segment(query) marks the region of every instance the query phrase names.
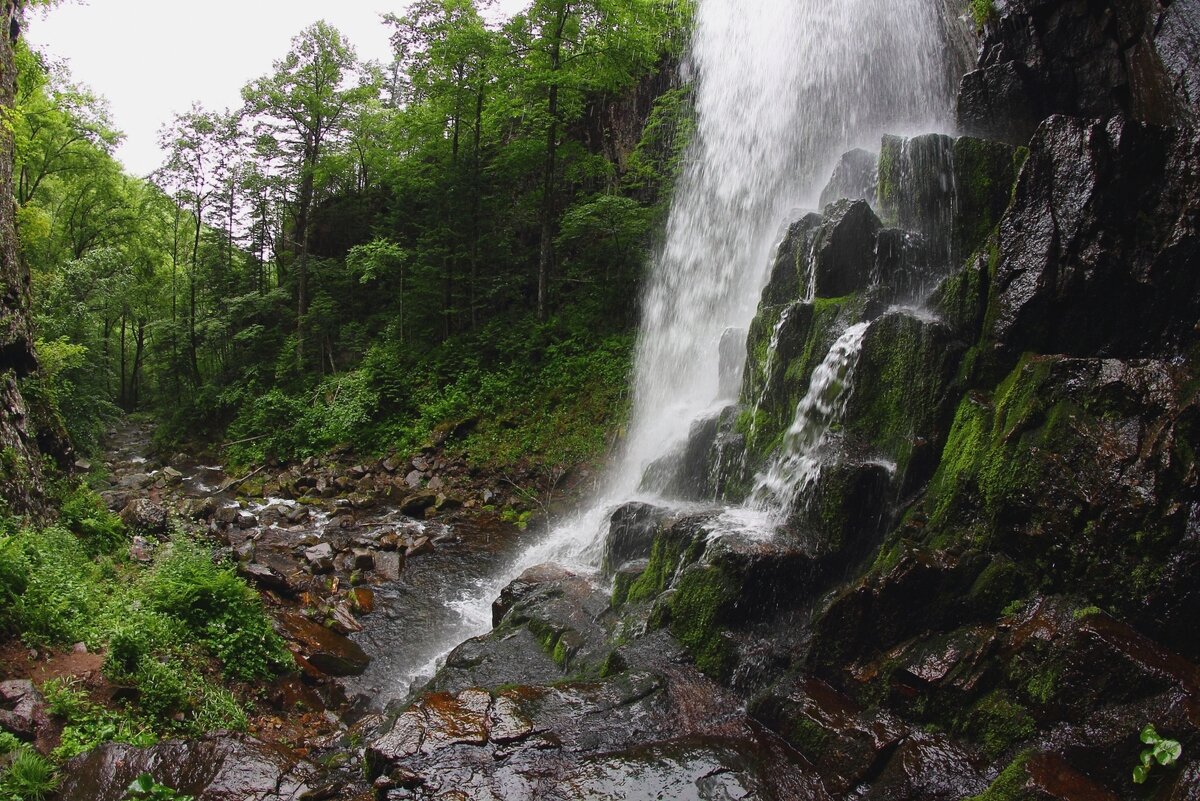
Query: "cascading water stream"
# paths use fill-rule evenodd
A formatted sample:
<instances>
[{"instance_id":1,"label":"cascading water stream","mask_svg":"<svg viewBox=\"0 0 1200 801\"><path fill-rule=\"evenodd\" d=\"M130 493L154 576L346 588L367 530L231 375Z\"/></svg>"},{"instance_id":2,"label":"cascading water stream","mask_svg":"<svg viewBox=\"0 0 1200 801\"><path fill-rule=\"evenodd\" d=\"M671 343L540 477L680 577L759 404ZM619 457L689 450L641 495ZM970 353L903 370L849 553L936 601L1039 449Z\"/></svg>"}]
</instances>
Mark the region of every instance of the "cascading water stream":
<instances>
[{"instance_id":1,"label":"cascading water stream","mask_svg":"<svg viewBox=\"0 0 1200 801\"><path fill-rule=\"evenodd\" d=\"M520 554L497 578L465 593L459 605L463 624L446 633L445 649L490 627L490 602L507 582L531 565L553 560L587 569L596 566L605 522L615 505L634 498L649 464L679 449L694 421L712 411L720 396L719 351L723 333L747 328L754 315L781 227L796 217L796 209L814 204L837 157L851 147L876 147L881 134L943 127L950 103L937 12L929 0L754 0L698 0L689 64L694 76L696 127L668 220L663 247L654 264L643 296L642 323L635 363L634 400L629 435L595 499L584 511L552 529L539 543Z\"/></svg>"},{"instance_id":2,"label":"cascading water stream","mask_svg":"<svg viewBox=\"0 0 1200 801\"><path fill-rule=\"evenodd\" d=\"M782 447L766 471L758 476L748 504L753 508L769 512L773 524L786 520L800 494L817 479L822 463L822 448L830 434L832 426L840 417L848 401L864 336L871 324L863 322L850 326L834 343L823 361L813 372L806 395L798 405L795 420L785 435Z\"/></svg>"}]
</instances>

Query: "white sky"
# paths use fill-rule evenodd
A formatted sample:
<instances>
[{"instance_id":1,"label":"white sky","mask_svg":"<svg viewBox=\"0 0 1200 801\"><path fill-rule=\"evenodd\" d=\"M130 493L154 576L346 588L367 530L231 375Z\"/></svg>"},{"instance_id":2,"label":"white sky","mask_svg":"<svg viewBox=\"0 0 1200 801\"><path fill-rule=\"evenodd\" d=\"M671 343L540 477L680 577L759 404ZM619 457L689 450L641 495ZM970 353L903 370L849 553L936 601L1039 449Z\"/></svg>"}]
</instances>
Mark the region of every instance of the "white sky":
<instances>
[{"instance_id":1,"label":"white sky","mask_svg":"<svg viewBox=\"0 0 1200 801\"><path fill-rule=\"evenodd\" d=\"M243 84L270 71L272 62L286 54L292 37L317 19L325 19L349 38L361 59L391 60L388 32L379 19L382 13L402 13L408 0L206 0L200 3L187 0L70 0L48 11L27 13L26 37L30 44L54 57L68 59L74 79L89 86L109 100L115 125L127 135L117 154L130 172L145 176L160 164L157 131L174 113L188 110L195 100L213 111L236 107L241 104L240 91ZM497 7L509 13L525 8L528 0L500 0Z\"/></svg>"}]
</instances>

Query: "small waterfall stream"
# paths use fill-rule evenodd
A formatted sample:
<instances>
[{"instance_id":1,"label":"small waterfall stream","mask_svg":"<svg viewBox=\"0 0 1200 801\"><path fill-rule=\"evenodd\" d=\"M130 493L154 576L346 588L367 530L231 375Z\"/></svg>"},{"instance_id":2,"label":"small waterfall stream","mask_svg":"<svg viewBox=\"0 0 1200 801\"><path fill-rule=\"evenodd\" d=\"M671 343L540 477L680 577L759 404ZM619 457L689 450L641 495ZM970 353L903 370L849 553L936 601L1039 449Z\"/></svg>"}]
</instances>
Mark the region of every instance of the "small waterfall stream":
<instances>
[{"instance_id":1,"label":"small waterfall stream","mask_svg":"<svg viewBox=\"0 0 1200 801\"><path fill-rule=\"evenodd\" d=\"M462 640L489 630L491 601L509 581L530 566L551 560L587 570L597 566L607 519L617 504L636 499L662 501L638 491L648 465L680 450L694 422L721 409L721 341L728 331L746 331L754 315L781 229L798 216L797 209L813 206L838 156L852 147L876 148L882 134L944 128L950 99L936 9L927 0L754 0L698 0L689 66L695 82L696 130L668 220L664 244L653 265L642 300L642 325L636 354L633 410L627 439L592 502L572 518L561 522L494 577L466 589L457 603L462 623L446 631L443 644L418 674L400 678L405 687L434 668L439 657ZM758 506L803 483L804 450L821 442L815 429L830 422L847 390L865 325L849 328L818 373L785 452L761 481ZM751 508L731 511L745 525L765 528L764 514Z\"/></svg>"},{"instance_id":2,"label":"small waterfall stream","mask_svg":"<svg viewBox=\"0 0 1200 801\"><path fill-rule=\"evenodd\" d=\"M769 512L772 522L781 522L788 517L798 497L819 475L822 463L822 448L845 407L852 389L854 372L869 323L851 325L835 342L822 362L813 372L807 393L798 405L795 419L785 436L783 445L766 470L757 476L748 504L752 508Z\"/></svg>"}]
</instances>

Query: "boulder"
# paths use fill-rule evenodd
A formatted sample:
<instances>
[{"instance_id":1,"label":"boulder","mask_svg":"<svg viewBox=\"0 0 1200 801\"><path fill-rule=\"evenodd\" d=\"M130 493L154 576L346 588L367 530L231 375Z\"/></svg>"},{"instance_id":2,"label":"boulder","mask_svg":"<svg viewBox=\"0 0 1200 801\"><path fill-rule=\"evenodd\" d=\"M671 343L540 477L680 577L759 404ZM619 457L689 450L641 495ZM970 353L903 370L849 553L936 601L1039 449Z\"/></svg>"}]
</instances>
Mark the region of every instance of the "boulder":
<instances>
[{"instance_id":1,"label":"boulder","mask_svg":"<svg viewBox=\"0 0 1200 801\"><path fill-rule=\"evenodd\" d=\"M864 200L873 205L876 201L877 167L877 155L861 149L854 149L842 155L832 174L828 183L821 193L819 203L822 208L841 199Z\"/></svg>"},{"instance_id":2,"label":"boulder","mask_svg":"<svg viewBox=\"0 0 1200 801\"><path fill-rule=\"evenodd\" d=\"M1193 268L1200 255L1200 231L1187 211L1200 207L1200 132L1161 128L1117 118L1104 122L1056 116L1046 121L1033 140L1010 207L1000 225L1000 245L990 317L1001 368L1008 368L1023 351L1088 356L1099 354L1127 358L1170 358L1185 352L1195 340L1195 321L1200 318L1200 273Z\"/></svg>"},{"instance_id":3,"label":"boulder","mask_svg":"<svg viewBox=\"0 0 1200 801\"><path fill-rule=\"evenodd\" d=\"M58 792L59 798L95 801L121 801L126 797L130 783L143 773L150 773L157 782L202 801L301 801L314 785L316 770L281 746L268 745L245 735L217 734L194 740L170 740L145 749L124 744L108 743L70 760L61 773L63 780Z\"/></svg>"},{"instance_id":4,"label":"boulder","mask_svg":"<svg viewBox=\"0 0 1200 801\"><path fill-rule=\"evenodd\" d=\"M660 525L669 513L668 509L638 502L630 502L621 506L610 515L609 531L604 543L604 551L602 559L602 573L609 577L626 562L637 559L648 558Z\"/></svg>"},{"instance_id":5,"label":"boulder","mask_svg":"<svg viewBox=\"0 0 1200 801\"><path fill-rule=\"evenodd\" d=\"M344 636L312 621L295 612L288 612L277 617L277 627L281 635L295 645L299 657L321 673L331 676L359 676L370 662L370 657L355 643Z\"/></svg>"},{"instance_id":6,"label":"boulder","mask_svg":"<svg viewBox=\"0 0 1200 801\"><path fill-rule=\"evenodd\" d=\"M1171 3L1143 0L1098 4L1082 0L1013 0L997 5L996 15L986 26L978 69L963 76L957 103L958 128L971 134L1024 145L1042 120L1054 114L1103 119L1118 114L1154 124L1188 124L1197 120L1200 53L1194 25L1198 10L1195 0Z\"/></svg>"},{"instance_id":7,"label":"boulder","mask_svg":"<svg viewBox=\"0 0 1200 801\"><path fill-rule=\"evenodd\" d=\"M334 554L332 546L327 542L322 542L305 549L304 555L310 569L315 574L323 574L332 572L334 568L333 560Z\"/></svg>"},{"instance_id":8,"label":"boulder","mask_svg":"<svg viewBox=\"0 0 1200 801\"><path fill-rule=\"evenodd\" d=\"M169 534L169 520L167 510L162 506L144 498L131 500L120 513L121 519L128 528L148 534L161 537Z\"/></svg>"},{"instance_id":9,"label":"boulder","mask_svg":"<svg viewBox=\"0 0 1200 801\"><path fill-rule=\"evenodd\" d=\"M49 713L43 698L31 681L14 679L0 682L0 729L12 733L22 740L31 741L35 740L41 731L48 729L50 725Z\"/></svg>"}]
</instances>

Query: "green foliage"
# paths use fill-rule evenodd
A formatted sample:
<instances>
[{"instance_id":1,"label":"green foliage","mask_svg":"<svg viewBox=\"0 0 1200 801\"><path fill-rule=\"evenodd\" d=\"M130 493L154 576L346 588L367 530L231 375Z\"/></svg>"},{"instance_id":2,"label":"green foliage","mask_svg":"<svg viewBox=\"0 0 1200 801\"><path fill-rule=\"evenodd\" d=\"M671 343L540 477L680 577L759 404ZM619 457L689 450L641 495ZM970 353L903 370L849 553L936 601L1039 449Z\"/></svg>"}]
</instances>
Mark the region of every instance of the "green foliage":
<instances>
[{"instance_id":1,"label":"green foliage","mask_svg":"<svg viewBox=\"0 0 1200 801\"><path fill-rule=\"evenodd\" d=\"M29 562L17 538L8 534L0 534L0 632L9 633L19 626L21 601L28 585L30 567Z\"/></svg>"},{"instance_id":2,"label":"green foliage","mask_svg":"<svg viewBox=\"0 0 1200 801\"><path fill-rule=\"evenodd\" d=\"M42 801L54 792L59 780L53 764L28 747L21 747L17 751L9 766L0 776L0 801Z\"/></svg>"},{"instance_id":3,"label":"green foliage","mask_svg":"<svg viewBox=\"0 0 1200 801\"><path fill-rule=\"evenodd\" d=\"M997 11L993 0L970 0L970 11L978 29L982 30L984 26L995 21L998 17Z\"/></svg>"},{"instance_id":4,"label":"green foliage","mask_svg":"<svg viewBox=\"0 0 1200 801\"><path fill-rule=\"evenodd\" d=\"M108 742L120 742L140 746L152 745L158 739L149 724L127 713L106 708L96 703L72 680L52 679L42 686L42 691L51 712L65 723L60 745L55 749L53 757L60 762Z\"/></svg>"},{"instance_id":5,"label":"green foliage","mask_svg":"<svg viewBox=\"0 0 1200 801\"><path fill-rule=\"evenodd\" d=\"M1141 742L1149 746L1140 753L1139 763L1133 770L1132 776L1134 783L1139 784L1145 783L1154 764L1169 766L1175 763L1182 754L1182 746L1178 741L1161 737L1152 724L1147 724L1140 733L1139 738Z\"/></svg>"},{"instance_id":6,"label":"green foliage","mask_svg":"<svg viewBox=\"0 0 1200 801\"><path fill-rule=\"evenodd\" d=\"M156 782L150 773L142 773L129 786L123 801L194 801L194 797L180 793L174 789Z\"/></svg>"},{"instance_id":7,"label":"green foliage","mask_svg":"<svg viewBox=\"0 0 1200 801\"><path fill-rule=\"evenodd\" d=\"M182 538L176 538L142 585L150 608L179 621L219 659L226 676L246 680L267 677L290 666L291 660L282 640L274 631L258 597L231 568L214 565L211 550Z\"/></svg>"},{"instance_id":8,"label":"green foliage","mask_svg":"<svg viewBox=\"0 0 1200 801\"><path fill-rule=\"evenodd\" d=\"M80 538L89 557L105 554L111 554L127 543L127 533L121 519L109 510L101 497L82 483L66 491L58 502L61 524Z\"/></svg>"}]
</instances>

